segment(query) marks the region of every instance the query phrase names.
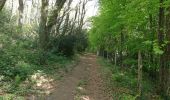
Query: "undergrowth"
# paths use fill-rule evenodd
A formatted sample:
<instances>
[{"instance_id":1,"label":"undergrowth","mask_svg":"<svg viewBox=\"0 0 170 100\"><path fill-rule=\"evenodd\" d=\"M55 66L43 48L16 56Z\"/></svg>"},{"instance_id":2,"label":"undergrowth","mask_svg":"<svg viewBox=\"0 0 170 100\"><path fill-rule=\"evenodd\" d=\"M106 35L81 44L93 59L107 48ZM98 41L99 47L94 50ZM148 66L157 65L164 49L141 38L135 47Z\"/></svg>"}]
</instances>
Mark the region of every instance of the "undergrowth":
<instances>
[{"instance_id":1,"label":"undergrowth","mask_svg":"<svg viewBox=\"0 0 170 100\"><path fill-rule=\"evenodd\" d=\"M5 76L1 75L0 80L0 92L2 92L2 96L0 96L0 100L3 98L5 98L1 100L11 100L13 99L8 99L6 98L10 98L17 97L17 99L19 95L21 96L25 96L29 94L36 94L42 91L35 89L33 86L37 83L31 78L34 74L38 73L42 73L43 76L46 76L55 81L60 80L64 75L66 73L72 70L73 67L76 62L76 58L69 58L62 56L56 55L52 54L54 55L50 55L47 62L49 63L46 65L38 65L34 64L26 63L23 61L18 63L15 69L13 69L15 70L10 72L13 77L13 78L10 76ZM5 69L4 71L6 71ZM42 77L41 75L40 77ZM19 100L18 98L17 100ZM8 73L9 75L9 72Z\"/></svg>"},{"instance_id":2,"label":"undergrowth","mask_svg":"<svg viewBox=\"0 0 170 100\"><path fill-rule=\"evenodd\" d=\"M101 71L106 82L109 90L111 91L111 94L114 100L138 100L137 76L137 72L133 70L126 69L126 68L122 70L119 66L114 66L112 63L105 59L101 58L99 58L98 61L102 67L101 66ZM162 100L160 96L155 93L155 88L154 81L150 81L148 76L143 72L142 88L142 100Z\"/></svg>"},{"instance_id":3,"label":"undergrowth","mask_svg":"<svg viewBox=\"0 0 170 100\"><path fill-rule=\"evenodd\" d=\"M51 52L54 51L53 49L48 51L48 53L46 57L46 64L42 65L40 63L40 54L38 41L39 41L38 35L37 31L38 27L36 24L31 26L29 25L23 25L22 31L19 27L16 22L17 20L17 16L12 16L9 10L5 9L0 12L0 56L0 100L20 100L18 96L25 96L29 94L33 94L37 93L42 92L41 88L38 88L34 86L36 85L40 85L45 84L47 88L49 83L50 84L55 81L61 79L63 75L71 70L74 64L76 64L76 56L71 55L73 56L67 57L61 52L54 50L57 52ZM40 80L40 83L37 83L37 80ZM34 79L34 81L32 77L36 78ZM46 81L50 81L51 82L46 82Z\"/></svg>"}]
</instances>

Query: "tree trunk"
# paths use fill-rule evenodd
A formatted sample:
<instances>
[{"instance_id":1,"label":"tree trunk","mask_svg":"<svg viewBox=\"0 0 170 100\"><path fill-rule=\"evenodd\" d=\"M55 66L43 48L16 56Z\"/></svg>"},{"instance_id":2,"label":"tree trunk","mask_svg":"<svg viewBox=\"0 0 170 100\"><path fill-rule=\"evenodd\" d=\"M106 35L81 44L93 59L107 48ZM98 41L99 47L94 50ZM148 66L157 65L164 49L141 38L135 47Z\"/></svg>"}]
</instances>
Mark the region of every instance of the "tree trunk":
<instances>
[{"instance_id":1,"label":"tree trunk","mask_svg":"<svg viewBox=\"0 0 170 100\"><path fill-rule=\"evenodd\" d=\"M49 18L48 22L47 23L47 27L49 34L51 30L54 24L55 26L57 22L57 18L66 1L67 0L56 0L55 7L55 9L54 9L52 14Z\"/></svg>"},{"instance_id":2,"label":"tree trunk","mask_svg":"<svg viewBox=\"0 0 170 100\"><path fill-rule=\"evenodd\" d=\"M5 4L6 0L0 0L0 11L1 11Z\"/></svg>"},{"instance_id":3,"label":"tree trunk","mask_svg":"<svg viewBox=\"0 0 170 100\"><path fill-rule=\"evenodd\" d=\"M107 51L106 50L107 54L107 59L109 62L109 52Z\"/></svg>"},{"instance_id":4,"label":"tree trunk","mask_svg":"<svg viewBox=\"0 0 170 100\"><path fill-rule=\"evenodd\" d=\"M114 59L114 63L116 67L117 65L117 51L115 49L115 51L114 57L115 55Z\"/></svg>"},{"instance_id":5,"label":"tree trunk","mask_svg":"<svg viewBox=\"0 0 170 100\"><path fill-rule=\"evenodd\" d=\"M70 33L70 34L74 33L74 29L76 22L76 21L78 14L78 6L76 6L74 18L71 26Z\"/></svg>"},{"instance_id":6,"label":"tree trunk","mask_svg":"<svg viewBox=\"0 0 170 100\"><path fill-rule=\"evenodd\" d=\"M48 8L48 0L42 0L41 13L40 21L39 28L39 39L40 53L40 64L44 64L46 61L45 57L46 59L46 57L48 45L49 39L49 34L48 34L46 25L47 23Z\"/></svg>"},{"instance_id":7,"label":"tree trunk","mask_svg":"<svg viewBox=\"0 0 170 100\"><path fill-rule=\"evenodd\" d=\"M169 93L170 93L168 89L170 88L170 83L169 85L170 80L169 76L170 72L169 73L170 67L169 69L170 61L170 7L168 7L167 10L167 12L169 12L166 16L166 22L165 20L166 24L166 39L168 42L166 46L165 55L165 60L164 75L164 86L165 84L164 88L165 86L166 95L167 97Z\"/></svg>"},{"instance_id":8,"label":"tree trunk","mask_svg":"<svg viewBox=\"0 0 170 100\"><path fill-rule=\"evenodd\" d=\"M84 24L84 20L86 13L86 5L88 1L89 0L83 0L82 7L79 7L79 17L80 17L78 21L80 21L77 23L79 23L78 27L79 25L79 32L81 32ZM80 6L80 5L79 4L79 6ZM80 10L81 10L81 11L80 12Z\"/></svg>"},{"instance_id":9,"label":"tree trunk","mask_svg":"<svg viewBox=\"0 0 170 100\"><path fill-rule=\"evenodd\" d=\"M164 0L160 0L159 16L159 23L158 36L159 46L163 52L164 50L164 48L162 46L164 39L164 32L165 18L165 11L163 10L165 10L163 6L163 4ZM160 82L158 83L160 83L159 92L162 93L163 96L165 93L166 86L165 85L165 53L164 53L160 55L159 60L159 72L160 76L159 74L160 81L159 79Z\"/></svg>"},{"instance_id":10,"label":"tree trunk","mask_svg":"<svg viewBox=\"0 0 170 100\"><path fill-rule=\"evenodd\" d=\"M138 54L138 87L139 99L141 97L142 93L142 60L141 51L139 49Z\"/></svg>"},{"instance_id":11,"label":"tree trunk","mask_svg":"<svg viewBox=\"0 0 170 100\"><path fill-rule=\"evenodd\" d=\"M18 11L19 9L19 14L18 25L21 30L22 30L23 20L23 15L24 7L23 0L19 0L19 6Z\"/></svg>"},{"instance_id":12,"label":"tree trunk","mask_svg":"<svg viewBox=\"0 0 170 100\"><path fill-rule=\"evenodd\" d=\"M123 67L123 48L124 38L123 29L121 30L120 43L121 41L120 48L120 66Z\"/></svg>"},{"instance_id":13,"label":"tree trunk","mask_svg":"<svg viewBox=\"0 0 170 100\"><path fill-rule=\"evenodd\" d=\"M66 19L65 20L63 29L62 33L63 37L68 31L68 29L69 17L70 16L69 13L66 15Z\"/></svg>"},{"instance_id":14,"label":"tree trunk","mask_svg":"<svg viewBox=\"0 0 170 100\"><path fill-rule=\"evenodd\" d=\"M150 27L150 31L151 35L150 33L151 38L151 42L152 42L150 49L150 61L152 64L154 59L153 56L153 46L154 42L153 44L154 39L154 35L153 24L153 18L151 14L149 15Z\"/></svg>"}]
</instances>

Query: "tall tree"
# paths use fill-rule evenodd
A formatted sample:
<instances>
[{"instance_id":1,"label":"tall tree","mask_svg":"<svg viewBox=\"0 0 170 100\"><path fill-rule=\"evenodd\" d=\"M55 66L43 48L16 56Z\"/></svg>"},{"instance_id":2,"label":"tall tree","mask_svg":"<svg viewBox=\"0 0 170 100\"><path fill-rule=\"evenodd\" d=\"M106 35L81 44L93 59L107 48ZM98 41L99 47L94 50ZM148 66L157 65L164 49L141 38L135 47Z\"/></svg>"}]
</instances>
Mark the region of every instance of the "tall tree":
<instances>
[{"instance_id":1,"label":"tall tree","mask_svg":"<svg viewBox=\"0 0 170 100\"><path fill-rule=\"evenodd\" d=\"M1 11L5 4L6 0L0 0L0 11Z\"/></svg>"},{"instance_id":2,"label":"tall tree","mask_svg":"<svg viewBox=\"0 0 170 100\"><path fill-rule=\"evenodd\" d=\"M24 5L23 0L19 0L19 8L18 6L19 14L18 25L20 28L21 29L22 29L23 21L23 17Z\"/></svg>"},{"instance_id":3,"label":"tall tree","mask_svg":"<svg viewBox=\"0 0 170 100\"><path fill-rule=\"evenodd\" d=\"M164 42L164 33L165 35L164 30L165 26L164 28L165 20L165 9L163 5L164 1L165 0L160 0L159 15L159 24L158 22L159 26L158 31L158 36L159 46L162 51L164 51L164 47L162 46ZM160 81L160 91L164 91L163 93L165 93L165 84L164 85L165 79L165 74L164 76L165 72L164 74L165 70L165 61L164 54L166 53L164 53L160 55L159 60L159 67Z\"/></svg>"},{"instance_id":4,"label":"tall tree","mask_svg":"<svg viewBox=\"0 0 170 100\"><path fill-rule=\"evenodd\" d=\"M170 75L170 66L169 68L170 62L170 5L168 2L167 6L168 5L167 9L165 10L167 13L165 17L165 19L166 27L165 25L166 31L165 32L166 36L165 40L168 41L165 47L165 55L164 53L165 58L165 62L164 73L163 71L164 75L164 83L161 85L164 85L164 89L166 97L168 94L169 91L170 93L170 86L169 81L170 83L170 77L169 79Z\"/></svg>"},{"instance_id":5,"label":"tall tree","mask_svg":"<svg viewBox=\"0 0 170 100\"><path fill-rule=\"evenodd\" d=\"M49 18L49 19L47 23L47 27L49 34L51 30L54 25L56 25L57 21L57 18L66 1L67 0L56 0L55 4L54 9L52 12L52 14Z\"/></svg>"},{"instance_id":6,"label":"tall tree","mask_svg":"<svg viewBox=\"0 0 170 100\"><path fill-rule=\"evenodd\" d=\"M140 49L138 52L138 86L139 98L141 98L142 94L142 57Z\"/></svg>"},{"instance_id":7,"label":"tall tree","mask_svg":"<svg viewBox=\"0 0 170 100\"><path fill-rule=\"evenodd\" d=\"M47 23L48 10L48 6L49 0L41 0L42 2L41 10L41 14L39 28L39 39L40 53L40 62L41 64L45 63L45 57L46 57L48 41L49 41L48 38L49 35L48 34L46 25Z\"/></svg>"}]
</instances>

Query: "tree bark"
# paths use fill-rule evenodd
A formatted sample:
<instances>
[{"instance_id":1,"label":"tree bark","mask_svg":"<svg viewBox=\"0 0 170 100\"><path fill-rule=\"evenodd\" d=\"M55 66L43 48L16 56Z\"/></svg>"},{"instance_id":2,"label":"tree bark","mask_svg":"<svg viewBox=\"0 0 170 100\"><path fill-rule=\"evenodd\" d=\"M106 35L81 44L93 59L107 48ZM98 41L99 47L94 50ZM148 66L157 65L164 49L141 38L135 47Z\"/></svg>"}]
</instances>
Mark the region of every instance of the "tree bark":
<instances>
[{"instance_id":1,"label":"tree bark","mask_svg":"<svg viewBox=\"0 0 170 100\"><path fill-rule=\"evenodd\" d=\"M153 55L153 46L154 42L153 44L154 38L154 34L153 21L153 17L150 13L149 17L150 27L150 31L151 35L150 33L151 38L151 42L152 42L150 49L150 61L152 64L154 60Z\"/></svg>"},{"instance_id":2,"label":"tree bark","mask_svg":"<svg viewBox=\"0 0 170 100\"><path fill-rule=\"evenodd\" d=\"M63 29L62 33L63 37L68 31L68 27L69 17L69 13L66 15L66 19L65 20Z\"/></svg>"},{"instance_id":3,"label":"tree bark","mask_svg":"<svg viewBox=\"0 0 170 100\"><path fill-rule=\"evenodd\" d=\"M120 40L121 44L120 42L120 66L123 67L123 50L124 38L123 29L121 29Z\"/></svg>"},{"instance_id":4,"label":"tree bark","mask_svg":"<svg viewBox=\"0 0 170 100\"><path fill-rule=\"evenodd\" d=\"M70 12L69 11L66 15L66 17L64 23L63 32L62 30L62 35L66 35L64 34L68 33L68 29L70 16ZM65 11L66 12L70 10L70 7L73 0L69 0L69 3L68 1L67 7Z\"/></svg>"},{"instance_id":5,"label":"tree bark","mask_svg":"<svg viewBox=\"0 0 170 100\"><path fill-rule=\"evenodd\" d=\"M114 63L116 67L117 65L117 51L115 50L114 59Z\"/></svg>"},{"instance_id":6,"label":"tree bark","mask_svg":"<svg viewBox=\"0 0 170 100\"><path fill-rule=\"evenodd\" d=\"M48 34L46 25L47 23L48 8L48 0L42 0L41 13L40 21L39 28L39 39L40 53L40 64L44 64L46 62L46 58L45 60L47 51L49 39L49 34Z\"/></svg>"},{"instance_id":7,"label":"tree bark","mask_svg":"<svg viewBox=\"0 0 170 100\"><path fill-rule=\"evenodd\" d=\"M164 12L165 8L164 9L163 4L164 0L160 0L159 16L159 24L158 22L159 26L158 31L158 36L159 46L162 51L165 51L162 45L164 40L164 32L165 26L164 28L165 22L165 10ZM160 81L159 79L160 83L159 81L160 86L159 89L160 87L159 92L162 93L164 96L165 92L165 87L166 89L165 85L166 87L165 82L165 53L164 53L160 55L159 60L159 72L160 76L159 74Z\"/></svg>"},{"instance_id":8,"label":"tree bark","mask_svg":"<svg viewBox=\"0 0 170 100\"><path fill-rule=\"evenodd\" d=\"M4 6L6 2L6 0L0 0L0 12Z\"/></svg>"},{"instance_id":9,"label":"tree bark","mask_svg":"<svg viewBox=\"0 0 170 100\"><path fill-rule=\"evenodd\" d=\"M19 14L18 25L20 29L22 29L23 21L23 17L24 5L23 0L19 0L19 6L18 11L19 9Z\"/></svg>"},{"instance_id":10,"label":"tree bark","mask_svg":"<svg viewBox=\"0 0 170 100\"><path fill-rule=\"evenodd\" d=\"M141 51L139 49L138 54L138 87L139 99L142 95L142 60Z\"/></svg>"},{"instance_id":11,"label":"tree bark","mask_svg":"<svg viewBox=\"0 0 170 100\"><path fill-rule=\"evenodd\" d=\"M47 23L47 28L49 33L50 33L50 29L51 30L54 24L55 26L57 22L57 18L66 1L67 0L56 0L55 7L55 9L54 9L52 14L49 19Z\"/></svg>"},{"instance_id":12,"label":"tree bark","mask_svg":"<svg viewBox=\"0 0 170 100\"><path fill-rule=\"evenodd\" d=\"M78 28L79 28L79 32L81 32L84 24L84 19L86 14L86 5L88 3L88 0L85 0L82 2L82 5L81 5L81 0L79 5L79 9L78 9L78 26L79 26ZM81 7L81 6L83 6Z\"/></svg>"},{"instance_id":13,"label":"tree bark","mask_svg":"<svg viewBox=\"0 0 170 100\"><path fill-rule=\"evenodd\" d=\"M164 75L164 85L166 86L164 86L166 93L166 95L167 97L170 92L169 90L170 86L169 81L170 83L170 77L169 79L170 71L169 73L170 67L169 69L170 62L170 8L169 6L166 10L168 11L166 12L169 12L166 16L166 22L165 20L166 24L166 39L168 42L165 48L165 60Z\"/></svg>"},{"instance_id":14,"label":"tree bark","mask_svg":"<svg viewBox=\"0 0 170 100\"><path fill-rule=\"evenodd\" d=\"M78 6L77 4L75 11L74 19L73 19L70 31L69 35L70 34L74 33L74 29L76 22L76 21L78 14Z\"/></svg>"}]
</instances>

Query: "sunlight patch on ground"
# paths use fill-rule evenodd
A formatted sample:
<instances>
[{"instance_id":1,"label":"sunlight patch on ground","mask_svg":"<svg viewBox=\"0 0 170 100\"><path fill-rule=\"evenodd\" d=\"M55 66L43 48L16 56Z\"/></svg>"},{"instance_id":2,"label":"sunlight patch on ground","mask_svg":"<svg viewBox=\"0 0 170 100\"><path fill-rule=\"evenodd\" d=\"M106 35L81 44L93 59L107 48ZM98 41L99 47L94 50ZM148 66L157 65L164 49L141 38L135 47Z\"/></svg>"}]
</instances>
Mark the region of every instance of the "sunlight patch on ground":
<instances>
[{"instance_id":1,"label":"sunlight patch on ground","mask_svg":"<svg viewBox=\"0 0 170 100\"><path fill-rule=\"evenodd\" d=\"M82 91L83 89L83 87L78 87L78 89Z\"/></svg>"},{"instance_id":2,"label":"sunlight patch on ground","mask_svg":"<svg viewBox=\"0 0 170 100\"><path fill-rule=\"evenodd\" d=\"M83 100L92 100L88 97L90 96L81 96L80 98Z\"/></svg>"},{"instance_id":3,"label":"sunlight patch on ground","mask_svg":"<svg viewBox=\"0 0 170 100\"><path fill-rule=\"evenodd\" d=\"M38 72L31 76L31 80L32 80L36 83L34 87L36 89L44 90L45 92L43 93L47 94L50 94L52 91L54 87L53 83L54 85L54 79L51 78L46 75L40 71L38 71Z\"/></svg>"},{"instance_id":4,"label":"sunlight patch on ground","mask_svg":"<svg viewBox=\"0 0 170 100\"><path fill-rule=\"evenodd\" d=\"M94 99L90 99L90 98L87 94L87 92L85 88L87 84L87 81L85 80L80 80L80 81L76 90L78 90L75 92L77 92L75 96L75 99L73 100L92 100Z\"/></svg>"},{"instance_id":5,"label":"sunlight patch on ground","mask_svg":"<svg viewBox=\"0 0 170 100\"><path fill-rule=\"evenodd\" d=\"M82 95L80 96L75 96L77 97L73 100L92 100L94 99L90 99L90 97L86 95Z\"/></svg>"},{"instance_id":6,"label":"sunlight patch on ground","mask_svg":"<svg viewBox=\"0 0 170 100\"><path fill-rule=\"evenodd\" d=\"M94 65L90 63L87 65L91 66Z\"/></svg>"}]
</instances>

